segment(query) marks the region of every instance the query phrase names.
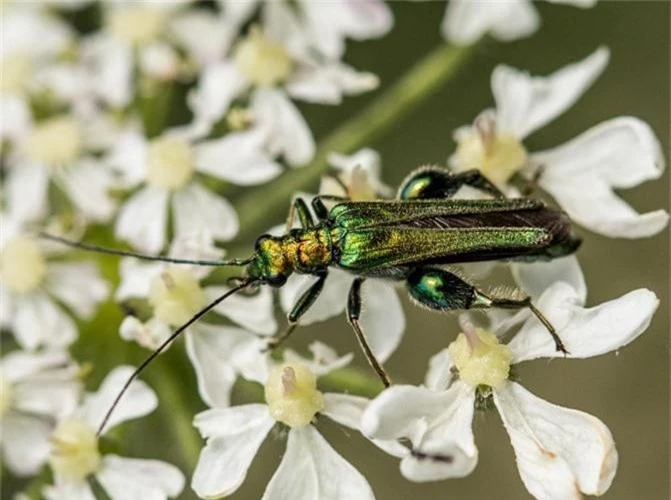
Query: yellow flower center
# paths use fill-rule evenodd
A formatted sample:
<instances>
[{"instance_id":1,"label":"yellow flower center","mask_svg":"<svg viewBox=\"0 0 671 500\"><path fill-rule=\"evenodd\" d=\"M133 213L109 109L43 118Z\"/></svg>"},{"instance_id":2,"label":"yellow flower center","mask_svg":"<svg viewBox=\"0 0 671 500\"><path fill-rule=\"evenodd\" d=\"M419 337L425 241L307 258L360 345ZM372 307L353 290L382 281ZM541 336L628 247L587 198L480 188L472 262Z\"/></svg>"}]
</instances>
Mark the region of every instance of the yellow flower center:
<instances>
[{"instance_id":1,"label":"yellow flower center","mask_svg":"<svg viewBox=\"0 0 671 500\"><path fill-rule=\"evenodd\" d=\"M154 310L154 315L161 321L172 326L179 326L187 321L205 305L206 297L198 282L190 272L184 269L172 268L163 272L152 280L148 299Z\"/></svg>"},{"instance_id":2,"label":"yellow flower center","mask_svg":"<svg viewBox=\"0 0 671 500\"><path fill-rule=\"evenodd\" d=\"M99 470L101 463L101 458L98 448L98 441L94 430L83 420L73 418L62 421L56 428L51 438L52 449L49 461L54 473L66 482L81 483L91 474Z\"/></svg>"},{"instance_id":3,"label":"yellow flower center","mask_svg":"<svg viewBox=\"0 0 671 500\"><path fill-rule=\"evenodd\" d=\"M272 86L286 79L291 72L293 63L286 49L280 44L272 41L265 37L261 30L255 26L244 40L239 43L234 54L234 61L242 73L254 84L262 86Z\"/></svg>"},{"instance_id":4,"label":"yellow flower center","mask_svg":"<svg viewBox=\"0 0 671 500\"><path fill-rule=\"evenodd\" d=\"M496 131L495 122L490 121L486 118L481 118L475 125L471 131L459 138L456 153L460 170L478 169L497 186L504 187L507 181L527 163L528 153L519 140L511 134Z\"/></svg>"},{"instance_id":5,"label":"yellow flower center","mask_svg":"<svg viewBox=\"0 0 671 500\"><path fill-rule=\"evenodd\" d=\"M14 93L22 91L29 76L31 67L29 59L19 54L8 54L2 58L0 69L1 88L2 93Z\"/></svg>"},{"instance_id":6,"label":"yellow flower center","mask_svg":"<svg viewBox=\"0 0 671 500\"><path fill-rule=\"evenodd\" d=\"M272 369L265 387L265 397L271 415L274 419L291 427L301 427L309 424L317 412L324 408L324 399L322 393L316 389L316 377L307 366L297 363L281 365Z\"/></svg>"},{"instance_id":7,"label":"yellow flower center","mask_svg":"<svg viewBox=\"0 0 671 500\"><path fill-rule=\"evenodd\" d=\"M165 26L167 18L167 14L166 10L147 3L137 5L121 6L110 9L106 19L106 23L109 30L117 37L131 44L138 45L150 42L157 38L162 32Z\"/></svg>"},{"instance_id":8,"label":"yellow flower center","mask_svg":"<svg viewBox=\"0 0 671 500\"><path fill-rule=\"evenodd\" d=\"M72 163L79 157L82 147L82 134L78 124L72 117L60 116L37 124L26 139L26 155L32 160L54 168L66 166Z\"/></svg>"},{"instance_id":9,"label":"yellow flower center","mask_svg":"<svg viewBox=\"0 0 671 500\"><path fill-rule=\"evenodd\" d=\"M47 268L46 261L39 248L35 240L24 236L20 236L11 240L5 245L0 254L0 275L4 286L17 293L24 293L32 291L38 287L42 282L46 274Z\"/></svg>"},{"instance_id":10,"label":"yellow flower center","mask_svg":"<svg viewBox=\"0 0 671 500\"><path fill-rule=\"evenodd\" d=\"M467 337L464 333L460 333L456 340L449 345L448 350L451 359L458 370L460 379L474 387L484 385L496 388L508 378L512 356L508 346L499 343L496 335L478 328L474 330L473 335Z\"/></svg>"},{"instance_id":11,"label":"yellow flower center","mask_svg":"<svg viewBox=\"0 0 671 500\"><path fill-rule=\"evenodd\" d=\"M177 137L165 136L152 140L149 145L147 160L147 179L150 184L164 189L175 190L184 186L192 177L194 169L194 157L192 148L186 140Z\"/></svg>"},{"instance_id":12,"label":"yellow flower center","mask_svg":"<svg viewBox=\"0 0 671 500\"><path fill-rule=\"evenodd\" d=\"M0 417L2 417L10 408L13 402L14 392L11 383L6 379L5 375L0 372Z\"/></svg>"}]
</instances>

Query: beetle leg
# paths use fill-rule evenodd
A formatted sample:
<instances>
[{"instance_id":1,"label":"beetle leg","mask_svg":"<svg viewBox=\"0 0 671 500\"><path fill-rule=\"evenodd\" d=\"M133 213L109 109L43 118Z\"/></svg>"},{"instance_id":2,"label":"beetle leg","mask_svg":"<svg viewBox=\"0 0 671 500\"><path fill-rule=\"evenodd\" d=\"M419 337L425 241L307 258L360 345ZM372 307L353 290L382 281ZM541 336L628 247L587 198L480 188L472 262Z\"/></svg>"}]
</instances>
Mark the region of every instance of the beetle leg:
<instances>
[{"instance_id":1,"label":"beetle leg","mask_svg":"<svg viewBox=\"0 0 671 500\"><path fill-rule=\"evenodd\" d=\"M532 302L530 297L519 299L490 297L454 274L439 268L420 268L410 272L407 278L407 285L410 295L420 304L434 310L445 311L494 308L511 309L529 308L532 312L546 328L554 340L557 352L569 354L553 326L535 306Z\"/></svg>"},{"instance_id":2,"label":"beetle leg","mask_svg":"<svg viewBox=\"0 0 671 500\"><path fill-rule=\"evenodd\" d=\"M503 193L477 169L454 173L447 169L435 166L420 168L410 173L402 183L397 195L398 199L406 200L415 199L440 199L451 198L463 185L467 185L498 198L506 198Z\"/></svg>"},{"instance_id":3,"label":"beetle leg","mask_svg":"<svg viewBox=\"0 0 671 500\"><path fill-rule=\"evenodd\" d=\"M389 387L392 383L390 377L375 356L367 342L359 324L359 320L361 309L361 285L365 279L359 277L354 280L348 296L347 307L347 314L348 320L356 335L359 343L369 363L377 373L385 387Z\"/></svg>"},{"instance_id":4,"label":"beetle leg","mask_svg":"<svg viewBox=\"0 0 671 500\"><path fill-rule=\"evenodd\" d=\"M298 326L300 318L305 314L314 303L322 291L324 284L328 275L328 271L324 271L318 274L318 279L303 293L287 316L288 325L286 329L280 334L269 338L267 342L266 350L271 350L276 348L289 338L292 333Z\"/></svg>"},{"instance_id":5,"label":"beetle leg","mask_svg":"<svg viewBox=\"0 0 671 500\"><path fill-rule=\"evenodd\" d=\"M293 226L295 214L297 214L299 219L300 225L303 229L309 229L315 227L315 222L309 210L305 201L301 198L295 198L292 203L287 217L286 227L288 231Z\"/></svg>"},{"instance_id":6,"label":"beetle leg","mask_svg":"<svg viewBox=\"0 0 671 500\"><path fill-rule=\"evenodd\" d=\"M329 211L323 202L325 200L338 202L349 201L350 199L346 197L329 195L316 195L312 200L311 204L314 211L318 218L318 219L323 220L327 218Z\"/></svg>"}]
</instances>

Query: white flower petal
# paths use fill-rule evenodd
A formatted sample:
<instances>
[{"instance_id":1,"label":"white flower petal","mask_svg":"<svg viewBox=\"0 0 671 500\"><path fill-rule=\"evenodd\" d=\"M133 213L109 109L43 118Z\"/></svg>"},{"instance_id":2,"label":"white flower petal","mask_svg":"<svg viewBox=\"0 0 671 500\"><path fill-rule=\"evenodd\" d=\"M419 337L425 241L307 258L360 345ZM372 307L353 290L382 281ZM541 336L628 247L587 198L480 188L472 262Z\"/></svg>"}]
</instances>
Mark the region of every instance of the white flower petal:
<instances>
[{"instance_id":1,"label":"white flower petal","mask_svg":"<svg viewBox=\"0 0 671 500\"><path fill-rule=\"evenodd\" d=\"M52 347L62 347L70 345L77 338L77 329L72 319L48 297L42 293L35 293L21 297L17 297L15 315L13 323L13 329L17 341L24 349L33 350L40 345L44 345Z\"/></svg>"},{"instance_id":2,"label":"white flower petal","mask_svg":"<svg viewBox=\"0 0 671 500\"><path fill-rule=\"evenodd\" d=\"M147 297L149 293L152 280L165 268L165 264L160 262L144 262L134 258L123 258L119 265L121 278L120 284L115 293L115 300L120 301L133 297Z\"/></svg>"},{"instance_id":3,"label":"white flower petal","mask_svg":"<svg viewBox=\"0 0 671 500\"><path fill-rule=\"evenodd\" d=\"M243 483L250 465L258 449L275 423L269 414L267 406L262 404L251 404L222 409L212 409L196 415L194 423L207 442L200 455L192 480L191 486L198 496L206 498L217 498L230 495Z\"/></svg>"},{"instance_id":4,"label":"white flower petal","mask_svg":"<svg viewBox=\"0 0 671 500\"><path fill-rule=\"evenodd\" d=\"M120 209L115 228L115 236L120 239L128 241L135 247L146 253L157 253L165 246L167 217L168 191L152 187L144 187L130 198Z\"/></svg>"},{"instance_id":5,"label":"white flower petal","mask_svg":"<svg viewBox=\"0 0 671 500\"><path fill-rule=\"evenodd\" d=\"M263 495L264 500L274 499L309 500L318 499L344 500L355 499L360 500L375 499L370 486L364 477L332 448L312 425L298 428L292 428L289 432L286 451L277 470L271 479Z\"/></svg>"},{"instance_id":6,"label":"white flower petal","mask_svg":"<svg viewBox=\"0 0 671 500\"><path fill-rule=\"evenodd\" d=\"M3 462L12 473L21 476L25 476L37 474L48 458L51 447L49 440L54 425L44 418L33 415L17 413L10 411L4 414L0 423L0 431L2 439L0 446L2 450Z\"/></svg>"},{"instance_id":7,"label":"white flower petal","mask_svg":"<svg viewBox=\"0 0 671 500\"><path fill-rule=\"evenodd\" d=\"M274 89L258 89L253 94L251 107L259 127L267 133L267 147L272 155L283 155L290 166L301 166L307 163L313 158L316 148L312 134L305 120L295 106L282 91Z\"/></svg>"},{"instance_id":8,"label":"white flower petal","mask_svg":"<svg viewBox=\"0 0 671 500\"><path fill-rule=\"evenodd\" d=\"M82 416L92 427L97 429L102 422L104 416L121 389L135 369L130 366L119 366L109 373L102 382L97 392L87 395L82 406ZM108 431L115 426L127 420L137 418L151 413L159 404L155 393L147 384L139 380L134 380L115 408L103 432Z\"/></svg>"},{"instance_id":9,"label":"white flower petal","mask_svg":"<svg viewBox=\"0 0 671 500\"><path fill-rule=\"evenodd\" d=\"M8 209L12 216L20 220L32 221L40 218L46 214L47 200L47 191L49 183L49 174L45 166L33 163L22 163L9 170L4 187Z\"/></svg>"},{"instance_id":10,"label":"white flower petal","mask_svg":"<svg viewBox=\"0 0 671 500\"><path fill-rule=\"evenodd\" d=\"M382 0L371 0L360 2L328 2L316 3L306 0L299 2L306 21L310 45L315 48L328 59L335 60L340 59L344 53L346 38L361 40L381 37L389 31L393 25L393 16L390 8Z\"/></svg>"},{"instance_id":11,"label":"white flower petal","mask_svg":"<svg viewBox=\"0 0 671 500\"><path fill-rule=\"evenodd\" d=\"M407 455L401 463L401 471L406 478L418 482L465 476L471 472L477 463L478 453L475 446L471 427L474 409L475 391L462 382L455 382L447 391L435 392L422 387L400 385L384 390L369 406L362 417L362 428L366 434L381 439L395 439L406 437L411 439L414 453ZM440 461L431 456L445 458Z\"/></svg>"},{"instance_id":12,"label":"white flower petal","mask_svg":"<svg viewBox=\"0 0 671 500\"><path fill-rule=\"evenodd\" d=\"M533 161L543 166L540 184L543 189L552 194L573 219L593 231L607 236L635 238L653 235L662 230L668 224L668 215L663 209L640 215L615 194L613 190L631 188L645 181L660 178L664 169L664 159L659 142L647 124L633 117L621 117L601 123L565 144L551 150L533 154Z\"/></svg>"},{"instance_id":13,"label":"white flower petal","mask_svg":"<svg viewBox=\"0 0 671 500\"><path fill-rule=\"evenodd\" d=\"M568 351L567 357L576 358L583 358L600 355L615 350L628 344L641 334L648 326L654 313L659 305L659 301L654 293L646 289L635 290L621 297L590 308L582 308L582 301L577 292L564 282L557 282L542 295L537 306L555 328ZM557 352L552 338L543 325L534 317L530 317L508 345L512 353L515 363L540 357L564 357L563 353Z\"/></svg>"},{"instance_id":14,"label":"white flower petal","mask_svg":"<svg viewBox=\"0 0 671 500\"><path fill-rule=\"evenodd\" d=\"M12 387L12 408L18 411L36 416L43 415L59 419L73 413L79 401L82 388L78 367L73 364L69 365L51 363L51 366L47 365L43 366L41 370L20 381L14 383ZM2 365L3 373L6 366L4 358ZM55 357L49 353L48 357ZM39 353L36 357L43 356Z\"/></svg>"},{"instance_id":15,"label":"white flower petal","mask_svg":"<svg viewBox=\"0 0 671 500\"><path fill-rule=\"evenodd\" d=\"M121 338L125 340L137 342L141 346L151 350L157 349L162 343L166 341L172 332L169 326L154 317L145 323L133 316L126 316L119 327L119 333Z\"/></svg>"},{"instance_id":16,"label":"white flower petal","mask_svg":"<svg viewBox=\"0 0 671 500\"><path fill-rule=\"evenodd\" d=\"M516 455L519 472L529 492L537 498L562 500L573 498L578 499L582 498L581 492L590 495L601 495L608 489L616 472L618 457L611 434L606 426L597 418L582 412L553 405L533 395L517 383L508 382L494 391L494 399L510 437Z\"/></svg>"},{"instance_id":17,"label":"white flower petal","mask_svg":"<svg viewBox=\"0 0 671 500\"><path fill-rule=\"evenodd\" d=\"M228 16L215 15L202 9L182 13L171 21L170 31L175 40L195 59L198 66L204 66L215 63L223 59L231 45L237 31L228 21Z\"/></svg>"},{"instance_id":18,"label":"white flower petal","mask_svg":"<svg viewBox=\"0 0 671 500\"><path fill-rule=\"evenodd\" d=\"M186 336L186 344L187 352L196 372L199 392L202 400L210 407L226 407L230 405L230 394L238 374L236 354L238 346L257 339L248 332L241 329L211 325L200 323L190 328ZM263 362L260 346L257 351L259 361Z\"/></svg>"},{"instance_id":19,"label":"white flower petal","mask_svg":"<svg viewBox=\"0 0 671 500\"><path fill-rule=\"evenodd\" d=\"M157 500L178 496L184 487L185 480L181 471L176 467L166 462L155 460L125 458L114 455L105 455L102 459L101 469L96 473L96 477L106 492L112 500L144 500L148 499Z\"/></svg>"},{"instance_id":20,"label":"white flower petal","mask_svg":"<svg viewBox=\"0 0 671 500\"><path fill-rule=\"evenodd\" d=\"M233 62L225 61L219 64L209 66L201 73L197 88L190 92L188 99L189 105L195 116L196 121L210 126L217 122L227 111L232 101L247 87L248 83Z\"/></svg>"},{"instance_id":21,"label":"white flower petal","mask_svg":"<svg viewBox=\"0 0 671 500\"><path fill-rule=\"evenodd\" d=\"M497 128L512 134L519 139L522 139L561 114L574 104L601 73L608 62L609 52L607 48L600 47L584 60L570 64L546 77L533 77L526 72L503 65L497 66L492 74L491 83L497 109ZM493 4L487 4L488 8Z\"/></svg>"},{"instance_id":22,"label":"white flower petal","mask_svg":"<svg viewBox=\"0 0 671 500\"><path fill-rule=\"evenodd\" d=\"M138 54L139 58L138 64L139 70L142 74L159 81L168 81L176 79L178 77L180 61L179 56L175 49L171 46L164 42L153 42L144 46L140 49Z\"/></svg>"},{"instance_id":23,"label":"white flower petal","mask_svg":"<svg viewBox=\"0 0 671 500\"><path fill-rule=\"evenodd\" d=\"M300 319L300 324L305 325L325 320L343 312L345 308L349 291L353 279L351 274L337 269L330 269L323 290L314 304ZM296 274L291 276L280 290L280 301L282 308L286 313L290 312L301 296L316 280L314 276Z\"/></svg>"},{"instance_id":24,"label":"white flower petal","mask_svg":"<svg viewBox=\"0 0 671 500\"><path fill-rule=\"evenodd\" d=\"M14 141L27 134L31 124L31 114L28 103L24 97L12 95L3 92L0 96L0 109L3 119L0 123L0 139L4 139Z\"/></svg>"},{"instance_id":25,"label":"white flower petal","mask_svg":"<svg viewBox=\"0 0 671 500\"><path fill-rule=\"evenodd\" d=\"M199 171L242 186L262 184L278 176L282 171L282 167L263 151L263 136L254 130L250 131L230 133L220 139L202 142L195 147L196 157L196 165Z\"/></svg>"},{"instance_id":26,"label":"white flower petal","mask_svg":"<svg viewBox=\"0 0 671 500\"><path fill-rule=\"evenodd\" d=\"M511 270L516 281L523 291L536 300L542 295L544 291L556 282L563 281L572 287L583 305L587 296L587 290L584 276L577 259L575 255L571 255L548 262L520 263L511 263Z\"/></svg>"},{"instance_id":27,"label":"white flower petal","mask_svg":"<svg viewBox=\"0 0 671 500\"><path fill-rule=\"evenodd\" d=\"M237 234L239 227L239 222L237 214L234 208L228 200L215 194L194 182L175 192L173 196L173 213L176 237L182 237L208 230L215 239L230 240Z\"/></svg>"},{"instance_id":28,"label":"white flower petal","mask_svg":"<svg viewBox=\"0 0 671 500\"><path fill-rule=\"evenodd\" d=\"M231 296L214 308L216 312L230 319L234 322L253 332L263 335L273 335L277 330L277 322L275 319L273 309L273 297L272 290L267 287L261 287L255 295L249 296L238 293ZM212 286L205 289L209 301L211 301L227 292L230 288L224 287Z\"/></svg>"},{"instance_id":29,"label":"white flower petal","mask_svg":"<svg viewBox=\"0 0 671 500\"><path fill-rule=\"evenodd\" d=\"M296 362L304 364L309 367L311 372L320 377L349 364L353 358L353 354L349 353L343 356L339 357L336 351L322 342L314 341L308 347L313 357L307 359L290 349L285 350L284 355L284 360L288 362Z\"/></svg>"},{"instance_id":30,"label":"white flower petal","mask_svg":"<svg viewBox=\"0 0 671 500\"><path fill-rule=\"evenodd\" d=\"M84 319L90 319L94 313L99 303L106 299L109 293L109 285L101 276L96 264L88 262L73 262L69 263L54 263L49 265L45 279L45 288L59 300L72 310L76 315Z\"/></svg>"},{"instance_id":31,"label":"white flower petal","mask_svg":"<svg viewBox=\"0 0 671 500\"><path fill-rule=\"evenodd\" d=\"M118 174L117 182L123 187L129 188L135 186L141 182L146 178L147 160L147 140L139 129L139 126L132 124L119 133L110 151L105 160L108 165Z\"/></svg>"},{"instance_id":32,"label":"white flower petal","mask_svg":"<svg viewBox=\"0 0 671 500\"><path fill-rule=\"evenodd\" d=\"M292 97L313 103L328 104L340 104L344 95L356 95L376 89L380 83L377 76L368 72L360 72L347 65L338 62L315 67L304 67L295 72L285 86Z\"/></svg>"},{"instance_id":33,"label":"white flower petal","mask_svg":"<svg viewBox=\"0 0 671 500\"><path fill-rule=\"evenodd\" d=\"M226 17L238 25L243 23L251 17L261 0L217 0L221 7Z\"/></svg>"},{"instance_id":34,"label":"white flower petal","mask_svg":"<svg viewBox=\"0 0 671 500\"><path fill-rule=\"evenodd\" d=\"M82 56L92 78L92 84L97 94L104 102L112 107L122 108L129 104L133 96L133 55L131 46L119 42L110 36L103 34L86 38L81 45Z\"/></svg>"},{"instance_id":35,"label":"white flower petal","mask_svg":"<svg viewBox=\"0 0 671 500\"><path fill-rule=\"evenodd\" d=\"M360 321L362 330L373 352L380 361L384 361L390 357L399 345L405 328L405 318L403 309L393 283L385 280L366 280L362 286L363 303Z\"/></svg>"},{"instance_id":36,"label":"white flower petal","mask_svg":"<svg viewBox=\"0 0 671 500\"><path fill-rule=\"evenodd\" d=\"M100 161L86 159L79 162L58 179L78 209L88 218L97 222L105 222L111 218L116 208L116 203L108 193L113 181L112 175Z\"/></svg>"},{"instance_id":37,"label":"white flower petal","mask_svg":"<svg viewBox=\"0 0 671 500\"><path fill-rule=\"evenodd\" d=\"M447 390L454 380L454 375L452 371L453 366L447 347L430 358L429 365L425 378L424 385L431 390L438 391Z\"/></svg>"},{"instance_id":38,"label":"white flower petal","mask_svg":"<svg viewBox=\"0 0 671 500\"><path fill-rule=\"evenodd\" d=\"M393 197L395 191L391 187L383 183L381 177L381 159L378 152L370 148L363 148L350 155L341 154L334 152L329 154L328 159L328 163L335 169L341 172L343 182L347 185L351 185L354 173L357 168L362 168L367 175L367 180L374 189L376 193L383 197Z\"/></svg>"},{"instance_id":39,"label":"white flower petal","mask_svg":"<svg viewBox=\"0 0 671 500\"><path fill-rule=\"evenodd\" d=\"M494 38L503 41L509 41L529 36L537 30L540 24L540 18L531 2L527 0L508 0L504 2L480 2L468 0L451 0L448 4L441 26L441 32L444 38L452 43L459 45L469 45L474 43L487 33L491 33Z\"/></svg>"},{"instance_id":40,"label":"white flower petal","mask_svg":"<svg viewBox=\"0 0 671 500\"><path fill-rule=\"evenodd\" d=\"M63 481L56 485L46 487L42 492L47 500L97 500L88 482L65 482Z\"/></svg>"}]
</instances>

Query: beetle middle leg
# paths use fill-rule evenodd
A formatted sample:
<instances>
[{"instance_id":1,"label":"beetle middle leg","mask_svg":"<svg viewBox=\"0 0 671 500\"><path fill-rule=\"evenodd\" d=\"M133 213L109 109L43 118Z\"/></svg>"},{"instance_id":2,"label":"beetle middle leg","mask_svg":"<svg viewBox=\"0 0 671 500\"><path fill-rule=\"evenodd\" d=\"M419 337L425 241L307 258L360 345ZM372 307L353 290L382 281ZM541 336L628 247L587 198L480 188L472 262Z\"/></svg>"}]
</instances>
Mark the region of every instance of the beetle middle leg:
<instances>
[{"instance_id":1,"label":"beetle middle leg","mask_svg":"<svg viewBox=\"0 0 671 500\"><path fill-rule=\"evenodd\" d=\"M443 199L453 197L462 186L467 185L498 198L505 198L504 194L488 179L477 169L454 173L447 169L435 166L430 166L417 169L408 175L399 188L397 198L402 200L419 199Z\"/></svg>"},{"instance_id":2,"label":"beetle middle leg","mask_svg":"<svg viewBox=\"0 0 671 500\"><path fill-rule=\"evenodd\" d=\"M318 279L301 295L287 316L288 324L287 328L280 334L272 337L268 339L266 349L275 349L290 337L294 330L298 327L300 318L305 314L314 303L323 289L326 280L328 276L328 271L323 271L317 275Z\"/></svg>"},{"instance_id":3,"label":"beetle middle leg","mask_svg":"<svg viewBox=\"0 0 671 500\"><path fill-rule=\"evenodd\" d=\"M552 337L558 352L569 354L561 339L552 325L536 307L532 302L530 297L519 299L490 297L475 287L454 274L439 268L428 267L415 269L408 274L406 283L410 294L417 302L431 309L442 311L495 308L510 309L516 309L529 308L532 312L546 328Z\"/></svg>"},{"instance_id":4,"label":"beetle middle leg","mask_svg":"<svg viewBox=\"0 0 671 500\"><path fill-rule=\"evenodd\" d=\"M358 277L353 282L348 296L347 307L347 318L355 333L358 341L369 363L377 373L385 387L389 387L392 383L389 376L383 367L376 358L367 342L364 334L360 326L359 321L361 309L361 285L365 279Z\"/></svg>"}]
</instances>

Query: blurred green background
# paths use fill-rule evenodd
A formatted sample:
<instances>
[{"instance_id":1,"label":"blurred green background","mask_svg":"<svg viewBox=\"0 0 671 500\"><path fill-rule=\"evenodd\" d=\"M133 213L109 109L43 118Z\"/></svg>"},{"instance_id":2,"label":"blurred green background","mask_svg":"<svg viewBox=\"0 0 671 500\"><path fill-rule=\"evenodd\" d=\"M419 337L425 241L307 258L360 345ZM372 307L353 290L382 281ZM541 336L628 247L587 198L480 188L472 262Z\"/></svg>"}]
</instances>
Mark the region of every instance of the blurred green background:
<instances>
[{"instance_id":1,"label":"blurred green background","mask_svg":"<svg viewBox=\"0 0 671 500\"><path fill-rule=\"evenodd\" d=\"M443 164L455 147L450 135L456 127L470 123L481 110L493 104L489 78L494 65L504 63L542 75L586 56L603 43L611 48L611 62L602 77L573 108L524 142L531 152L561 144L603 120L622 115L634 115L648 122L661 140L668 160L670 133L670 45L669 34L670 4L666 2L600 2L595 9L584 10L538 2L543 24L541 30L531 38L509 44L485 43L453 80L371 146L381 151L384 180L396 186L411 169L426 163ZM613 432L620 455L619 471L607 499L669 499L669 231L647 240L611 240L577 229L585 240L579 254L589 289L588 304L595 305L643 286L655 290L662 303L647 333L619 353L588 360L539 360L519 366L520 381L535 394L556 404L585 411L602 419ZM353 431L346 431L322 418L319 426L332 444L368 478L378 499L433 498L528 498L516 469L513 452L496 411L476 416L475 433L481 460L474 473L467 478L428 484L412 484L401 477L397 461L379 451ZM356 67L377 73L383 82L379 91L344 101L339 107L301 105L302 109L318 140L350 118L441 42L439 28L445 6L443 2L393 2L396 24L389 36L377 41L349 44L346 60ZM176 436L177 408L188 418L205 407L197 397L192 370L180 344L155 363L143 377L158 391L161 405L155 415L121 427L120 451L129 456L161 458L185 466ZM404 342L386 365L396 382L421 382L430 356L447 345L458 332L455 318L417 309L403 297L408 320ZM85 329L75 352L82 361L96 360L92 389L106 372L106 363L116 364L118 356L106 360L106 353L125 351L129 362L136 362L145 352L118 339L119 310L109 303L94 324ZM367 368L344 317L335 318L325 323L302 328L293 336L293 346L302 347L316 338L335 346L339 352L354 350L360 367ZM232 498L259 499L284 450L284 440L271 438L263 445L243 486ZM641 212L669 206L669 172L662 179L625 192L621 195ZM3 494L17 491L18 483L3 481ZM497 273L493 279L507 280L505 273ZM181 498L195 498L188 488ZM105 258L109 270L117 261ZM281 220L268 220L266 228Z\"/></svg>"}]
</instances>

